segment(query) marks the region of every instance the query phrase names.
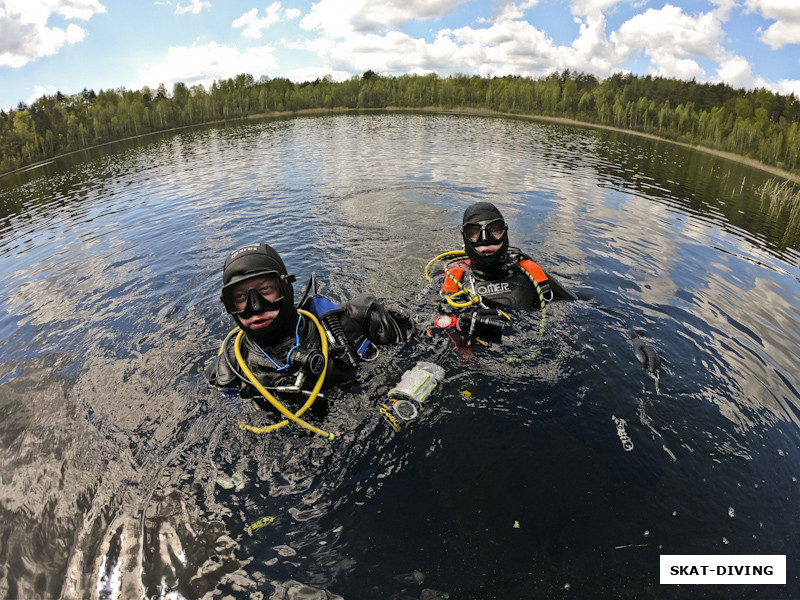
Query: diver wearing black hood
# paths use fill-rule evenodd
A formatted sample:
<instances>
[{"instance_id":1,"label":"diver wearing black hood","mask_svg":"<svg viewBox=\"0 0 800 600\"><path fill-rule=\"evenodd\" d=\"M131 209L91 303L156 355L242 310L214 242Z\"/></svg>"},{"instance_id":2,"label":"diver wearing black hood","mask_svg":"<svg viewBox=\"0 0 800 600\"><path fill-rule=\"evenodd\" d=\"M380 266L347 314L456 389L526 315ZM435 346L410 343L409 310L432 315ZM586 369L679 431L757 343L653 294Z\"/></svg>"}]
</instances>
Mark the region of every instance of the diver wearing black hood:
<instances>
[{"instance_id":1,"label":"diver wearing black hood","mask_svg":"<svg viewBox=\"0 0 800 600\"><path fill-rule=\"evenodd\" d=\"M255 398L264 409L269 407L250 378L247 371L271 394L278 396L295 410L304 403L325 365L321 336L323 332L330 343L322 390L356 383L358 363L376 352L375 345L395 344L410 339L415 333L414 323L404 314L387 308L372 296L361 296L340 306L317 294L313 276L301 302L295 306L293 286L296 277L289 274L279 254L270 246L262 243L237 248L226 259L223 270L223 285L220 299L237 324L243 335L231 344L232 334L225 340L218 356L206 369L206 377L212 385L222 388L236 388L242 398Z\"/></svg>"},{"instance_id":2,"label":"diver wearing black hood","mask_svg":"<svg viewBox=\"0 0 800 600\"><path fill-rule=\"evenodd\" d=\"M462 238L468 259L449 264L442 288L443 294L452 294L467 290L473 298L479 297L481 302L487 306L520 309L542 307L542 302L560 299L575 300L577 296L562 286L553 276L548 274L521 250L509 246L508 227L501 213L491 202L478 202L467 207L462 218Z\"/></svg>"},{"instance_id":3,"label":"diver wearing black hood","mask_svg":"<svg viewBox=\"0 0 800 600\"><path fill-rule=\"evenodd\" d=\"M443 258L458 257L446 265L440 293L450 305L460 311L460 317L445 316L436 320L434 330L456 327L470 338L476 338L486 342L500 343L503 325L511 318L502 309L545 308L547 302L554 300L578 300L577 296L544 270L522 251L509 245L507 224L499 210L489 202L478 202L467 207L462 218L462 235L465 251L446 252L429 263L425 273L430 282L434 279L428 275L428 268L434 262ZM643 342L635 330L628 330L627 335L631 339L637 360L651 373L657 373L662 362L655 349Z\"/></svg>"},{"instance_id":4,"label":"diver wearing black hood","mask_svg":"<svg viewBox=\"0 0 800 600\"><path fill-rule=\"evenodd\" d=\"M294 304L293 283L296 279L293 275L289 275L282 259L274 249L266 244L261 244L242 247L233 251L226 259L223 270L223 285L220 299L239 327L243 329L249 338L262 345L269 346L288 338L296 326L298 315ZM247 300L243 310L236 310L233 293L236 286L247 280L251 280L258 277L263 277L276 280L279 286L279 298L274 302L270 303L261 296L256 289L247 290ZM268 326L258 329L250 328L242 319L248 320L255 315L274 310L278 308L278 314Z\"/></svg>"}]
</instances>

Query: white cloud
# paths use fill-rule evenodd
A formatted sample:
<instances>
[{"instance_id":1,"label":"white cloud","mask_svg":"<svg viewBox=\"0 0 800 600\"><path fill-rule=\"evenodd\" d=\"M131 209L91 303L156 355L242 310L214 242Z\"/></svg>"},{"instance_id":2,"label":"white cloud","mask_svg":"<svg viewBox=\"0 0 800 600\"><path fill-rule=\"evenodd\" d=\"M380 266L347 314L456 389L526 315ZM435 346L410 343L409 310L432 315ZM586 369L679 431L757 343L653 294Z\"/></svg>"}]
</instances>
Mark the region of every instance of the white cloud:
<instances>
[{"instance_id":1,"label":"white cloud","mask_svg":"<svg viewBox=\"0 0 800 600\"><path fill-rule=\"evenodd\" d=\"M466 28L457 32L441 31L433 43L429 43L422 39L413 38L401 32L389 32L385 36L372 33L351 35L339 42L326 38L307 45L306 49L317 52L324 63L331 66L334 71L360 73L370 70L386 75L400 75L408 73L421 74L434 71L442 75L457 71L477 71L483 63L490 59L491 52L475 39L483 31Z\"/></svg>"},{"instance_id":2,"label":"white cloud","mask_svg":"<svg viewBox=\"0 0 800 600\"><path fill-rule=\"evenodd\" d=\"M49 86L35 85L33 94L25 102L28 106L43 96L50 96L55 95L58 91L56 87L51 85Z\"/></svg>"},{"instance_id":3,"label":"white cloud","mask_svg":"<svg viewBox=\"0 0 800 600\"><path fill-rule=\"evenodd\" d=\"M195 14L200 14L203 9L211 9L211 2L204 0L190 0L190 4L186 5L176 4L175 13L179 15L188 13Z\"/></svg>"},{"instance_id":4,"label":"white cloud","mask_svg":"<svg viewBox=\"0 0 800 600\"><path fill-rule=\"evenodd\" d=\"M360 74L369 69L385 75L418 74L435 72L443 76L459 73L476 73L483 76L506 75L534 76L566 69L592 72L601 75L610 75L614 70L615 49L605 34L606 20L600 13L581 21L580 35L571 46L556 46L546 34L529 23L519 20L499 20L488 27L476 28L442 29L432 43L400 32L353 34L342 40L322 38L293 47L317 53L324 64L330 66L327 72Z\"/></svg>"},{"instance_id":5,"label":"white cloud","mask_svg":"<svg viewBox=\"0 0 800 600\"><path fill-rule=\"evenodd\" d=\"M564 51L565 57L565 67L574 70L592 73L601 76L608 76L615 70L614 65L616 61L616 49L606 35L606 20L602 13L596 12L583 20L579 20L580 24L579 36L573 43L570 51Z\"/></svg>"},{"instance_id":6,"label":"white cloud","mask_svg":"<svg viewBox=\"0 0 800 600\"><path fill-rule=\"evenodd\" d=\"M139 72L139 82L131 88L138 89L144 86L156 87L163 82L169 91L174 83L183 82L189 87L198 84L207 87L215 80L229 78L242 73L247 73L257 77L277 68L277 61L273 53L274 49L268 46L250 48L243 52L232 46L220 45L212 42L207 44L179 47L170 47L164 62Z\"/></svg>"},{"instance_id":7,"label":"white cloud","mask_svg":"<svg viewBox=\"0 0 800 600\"><path fill-rule=\"evenodd\" d=\"M49 2L38 0L7 0L0 5L0 66L18 68L38 58L55 54L66 44L73 44L83 41L87 32L81 27L72 23L65 28L47 26L50 15L57 14L67 19L89 20L92 16L106 11L105 7L96 0L54 0Z\"/></svg>"},{"instance_id":8,"label":"white cloud","mask_svg":"<svg viewBox=\"0 0 800 600\"><path fill-rule=\"evenodd\" d=\"M649 56L653 65L650 72L654 75L687 79L695 77L702 80L707 74L694 58L704 58L719 62L730 54L720 45L725 36L720 18L714 12L704 13L696 17L685 14L681 8L667 4L660 10L649 9L645 12L635 16L621 25L618 31L612 33L611 39L616 45L620 60L631 58L637 51L642 50Z\"/></svg>"},{"instance_id":9,"label":"white cloud","mask_svg":"<svg viewBox=\"0 0 800 600\"><path fill-rule=\"evenodd\" d=\"M319 40L308 48L316 51L326 65L330 65L334 71L354 73L362 73L368 70L372 70L382 74L402 74L409 66L424 60L427 44L422 40L417 40L399 32L391 32L383 36L372 34L358 34L349 36L346 40L337 43L329 38Z\"/></svg>"},{"instance_id":10,"label":"white cloud","mask_svg":"<svg viewBox=\"0 0 800 600\"><path fill-rule=\"evenodd\" d=\"M758 87L763 87L784 95L789 95L793 94L796 96L800 96L800 80L781 79L777 83L765 82L760 77L759 80L763 82Z\"/></svg>"},{"instance_id":11,"label":"white cloud","mask_svg":"<svg viewBox=\"0 0 800 600\"><path fill-rule=\"evenodd\" d=\"M740 8L740 0L710 0L711 3L718 7L713 11L719 20L723 22L727 21L730 17L732 11Z\"/></svg>"},{"instance_id":12,"label":"white cloud","mask_svg":"<svg viewBox=\"0 0 800 600\"><path fill-rule=\"evenodd\" d=\"M573 15L586 16L595 15L599 13L605 14L610 9L619 4L621 0L573 0L571 3L571 11Z\"/></svg>"},{"instance_id":13,"label":"white cloud","mask_svg":"<svg viewBox=\"0 0 800 600\"><path fill-rule=\"evenodd\" d=\"M800 4L792 0L746 0L745 5L746 10L752 12L756 11L761 13L766 18L780 20L796 20L800 19Z\"/></svg>"},{"instance_id":14,"label":"white cloud","mask_svg":"<svg viewBox=\"0 0 800 600\"><path fill-rule=\"evenodd\" d=\"M30 2L26 0L22 3L26 5L37 4L41 4L47 7L52 7L52 11L62 16L67 19L75 19L88 20L96 14L102 13L106 13L106 7L96 0L56 0L49 2ZM12 2L6 2L7 6Z\"/></svg>"},{"instance_id":15,"label":"white cloud","mask_svg":"<svg viewBox=\"0 0 800 600\"><path fill-rule=\"evenodd\" d=\"M322 79L329 76L334 81L344 81L348 79L352 76L350 73L342 71L333 71L327 68L310 66L291 70L287 73L287 77L290 81L297 82L315 81L317 79Z\"/></svg>"},{"instance_id":16,"label":"white cloud","mask_svg":"<svg viewBox=\"0 0 800 600\"><path fill-rule=\"evenodd\" d=\"M274 2L265 9L266 16L262 18L258 17L258 9L254 8L233 21L232 26L235 28L243 28L242 36L260 39L262 35L262 30L267 28L274 24L279 22L282 18L287 19L298 18L302 12L297 9L281 9L280 2Z\"/></svg>"},{"instance_id":17,"label":"white cloud","mask_svg":"<svg viewBox=\"0 0 800 600\"><path fill-rule=\"evenodd\" d=\"M262 30L279 21L279 16L276 11L269 12L278 3L275 3L266 9L267 16L263 18L258 17L258 9L254 8L233 21L231 25L235 28L243 28L242 36L259 39L262 35Z\"/></svg>"},{"instance_id":18,"label":"white cloud","mask_svg":"<svg viewBox=\"0 0 800 600\"><path fill-rule=\"evenodd\" d=\"M800 43L800 22L796 23L776 22L768 27L759 38L774 50L780 49L789 44L795 44Z\"/></svg>"},{"instance_id":19,"label":"white cloud","mask_svg":"<svg viewBox=\"0 0 800 600\"><path fill-rule=\"evenodd\" d=\"M526 10L538 4L539 0L528 0L518 3L513 0L507 0L499 5L496 11L498 15L494 20L498 22L508 20L519 19L523 18ZM488 22L493 21L488 19L478 19L479 22Z\"/></svg>"},{"instance_id":20,"label":"white cloud","mask_svg":"<svg viewBox=\"0 0 800 600\"><path fill-rule=\"evenodd\" d=\"M722 81L736 88L751 89L762 88L767 89L779 94L788 95L794 93L796 96L800 90L800 80L795 80L783 79L776 82L771 82L766 80L762 77L755 77L752 72L752 68L749 62L744 58L737 56L732 56L731 58L723 62L717 72L720 81Z\"/></svg>"},{"instance_id":21,"label":"white cloud","mask_svg":"<svg viewBox=\"0 0 800 600\"><path fill-rule=\"evenodd\" d=\"M321 0L313 4L311 11L301 20L301 28L308 30L322 30L326 35L336 38L343 38L353 34L398 29L409 20L424 20L445 16L466 0L352 0L345 2L338 0Z\"/></svg>"},{"instance_id":22,"label":"white cloud","mask_svg":"<svg viewBox=\"0 0 800 600\"><path fill-rule=\"evenodd\" d=\"M759 12L764 18L776 21L765 30L761 31L760 39L774 50L780 49L789 44L800 44L800 2L793 0L746 0L745 5L748 12Z\"/></svg>"},{"instance_id":23,"label":"white cloud","mask_svg":"<svg viewBox=\"0 0 800 600\"><path fill-rule=\"evenodd\" d=\"M750 88L753 83L752 67L746 59L740 56L732 56L721 62L717 71L717 75L720 81L724 82L734 87Z\"/></svg>"}]
</instances>

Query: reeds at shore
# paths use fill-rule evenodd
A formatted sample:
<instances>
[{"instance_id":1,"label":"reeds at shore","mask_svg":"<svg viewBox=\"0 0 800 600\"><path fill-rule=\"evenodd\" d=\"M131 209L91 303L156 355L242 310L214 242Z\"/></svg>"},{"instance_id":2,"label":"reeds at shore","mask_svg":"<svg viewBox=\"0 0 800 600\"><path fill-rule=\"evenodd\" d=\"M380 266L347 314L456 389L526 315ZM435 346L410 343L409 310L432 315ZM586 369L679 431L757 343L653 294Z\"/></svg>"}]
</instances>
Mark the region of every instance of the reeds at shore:
<instances>
[{"instance_id":1,"label":"reeds at shore","mask_svg":"<svg viewBox=\"0 0 800 600\"><path fill-rule=\"evenodd\" d=\"M769 210L772 214L784 211L788 211L788 230L796 230L800 225L800 186L788 180L774 178L769 180L757 189L757 193L763 202L769 203Z\"/></svg>"}]
</instances>

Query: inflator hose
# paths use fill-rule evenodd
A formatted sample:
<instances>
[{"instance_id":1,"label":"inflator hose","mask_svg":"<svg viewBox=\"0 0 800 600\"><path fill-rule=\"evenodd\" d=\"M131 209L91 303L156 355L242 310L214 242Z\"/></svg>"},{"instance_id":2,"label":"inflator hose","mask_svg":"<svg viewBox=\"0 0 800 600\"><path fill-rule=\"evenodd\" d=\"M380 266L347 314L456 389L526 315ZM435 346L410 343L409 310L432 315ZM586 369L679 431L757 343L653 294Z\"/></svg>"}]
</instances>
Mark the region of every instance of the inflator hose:
<instances>
[{"instance_id":1,"label":"inflator hose","mask_svg":"<svg viewBox=\"0 0 800 600\"><path fill-rule=\"evenodd\" d=\"M310 431L331 440L336 436L332 433L327 432L314 426L299 417L309 409L317 397L322 387L327 370L328 362L328 345L325 333L319 321L313 314L298 308L298 313L310 319L316 326L320 336L322 346L321 350L325 360L325 365L316 382L306 402L296 413L292 413L263 386L247 366L241 353L241 340L245 333L240 328L234 344L234 349L238 364L249 381L265 399L282 414L288 418L280 422L260 429L240 422L240 427L257 434L267 433L287 425L290 420ZM227 336L225 342L237 330L235 329Z\"/></svg>"}]
</instances>

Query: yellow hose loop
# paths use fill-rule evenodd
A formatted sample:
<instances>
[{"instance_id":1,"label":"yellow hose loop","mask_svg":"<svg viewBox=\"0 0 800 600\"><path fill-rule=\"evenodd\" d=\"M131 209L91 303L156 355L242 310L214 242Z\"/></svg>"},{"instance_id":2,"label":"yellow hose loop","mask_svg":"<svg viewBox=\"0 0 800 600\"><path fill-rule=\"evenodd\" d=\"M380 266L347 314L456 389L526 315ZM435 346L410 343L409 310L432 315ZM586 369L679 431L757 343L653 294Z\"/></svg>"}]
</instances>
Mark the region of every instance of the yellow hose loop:
<instances>
[{"instance_id":1,"label":"yellow hose loop","mask_svg":"<svg viewBox=\"0 0 800 600\"><path fill-rule=\"evenodd\" d=\"M218 355L221 356L224 352L228 342L232 336L236 333L240 331L240 329L237 325L237 327L231 330L226 336L222 342L219 350Z\"/></svg>"},{"instance_id":2,"label":"yellow hose loop","mask_svg":"<svg viewBox=\"0 0 800 600\"><path fill-rule=\"evenodd\" d=\"M458 286L459 290L458 292L446 296L447 303L456 308L465 308L481 302L481 298L471 290L465 288L461 282L455 278L446 266L444 270L448 278L449 278ZM465 302L456 302L455 298L463 293L469 297L469 301Z\"/></svg>"},{"instance_id":3,"label":"yellow hose loop","mask_svg":"<svg viewBox=\"0 0 800 600\"><path fill-rule=\"evenodd\" d=\"M241 342L244 332L240 330L236 338L234 348L237 361L244 374L261 395L270 402L270 404L288 419L275 424L261 428L254 427L240 422L239 427L257 434L270 432L287 425L290 420L310 431L331 440L336 436L332 433L327 432L314 426L299 417L310 408L320 391L327 371L328 361L328 344L324 330L318 319L313 314L298 308L298 313L308 318L316 325L321 339L322 353L325 359L325 365L307 401L296 413L292 413L261 384L247 366L241 353Z\"/></svg>"},{"instance_id":4,"label":"yellow hose loop","mask_svg":"<svg viewBox=\"0 0 800 600\"><path fill-rule=\"evenodd\" d=\"M466 308L480 302L480 297L471 293L470 290L463 289L458 292L445 296L446 301L455 308ZM463 294L471 295L469 301L464 302L460 302L454 301L456 297Z\"/></svg>"},{"instance_id":5,"label":"yellow hose loop","mask_svg":"<svg viewBox=\"0 0 800 600\"><path fill-rule=\"evenodd\" d=\"M456 279L445 265L444 272L445 276L455 283L460 291L444 296L449 305L455 308L466 308L474 304L478 304L481 300L479 296L470 290L466 289L460 281ZM465 256L466 252L462 250L456 250L443 253L431 260L426 267L425 271L425 275L429 282L433 282L429 274L429 266L438 260L454 256ZM470 300L463 302L456 301L456 298L461 295L467 295Z\"/></svg>"},{"instance_id":6,"label":"yellow hose loop","mask_svg":"<svg viewBox=\"0 0 800 600\"><path fill-rule=\"evenodd\" d=\"M463 250L455 250L451 251L445 252L435 257L426 265L424 274L428 282L433 282L433 277L429 275L429 270L431 266L436 262L445 258L456 256L465 256L466 252Z\"/></svg>"}]
</instances>

